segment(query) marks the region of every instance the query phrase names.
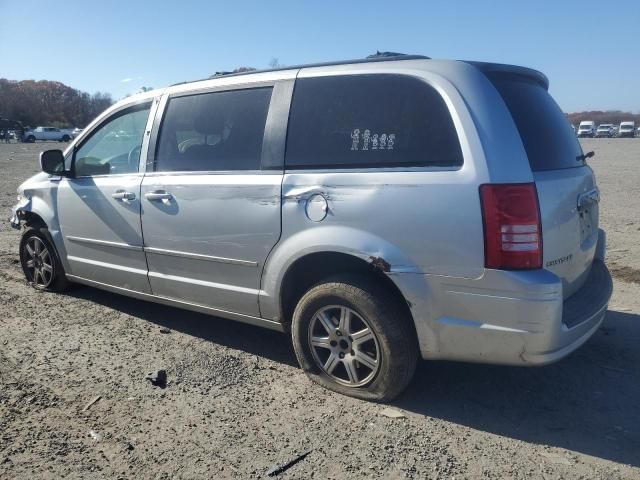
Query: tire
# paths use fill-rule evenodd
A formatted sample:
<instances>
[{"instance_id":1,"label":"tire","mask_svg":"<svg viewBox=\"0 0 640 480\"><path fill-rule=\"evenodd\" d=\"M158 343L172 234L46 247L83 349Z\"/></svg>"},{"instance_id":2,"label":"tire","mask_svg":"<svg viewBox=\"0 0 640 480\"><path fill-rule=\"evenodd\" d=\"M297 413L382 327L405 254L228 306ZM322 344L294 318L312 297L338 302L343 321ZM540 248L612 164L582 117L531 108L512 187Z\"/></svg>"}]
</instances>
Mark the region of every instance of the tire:
<instances>
[{"instance_id":1,"label":"tire","mask_svg":"<svg viewBox=\"0 0 640 480\"><path fill-rule=\"evenodd\" d=\"M36 139L35 136L31 135L29 137L28 135L27 142L30 143L35 143Z\"/></svg>"},{"instance_id":2,"label":"tire","mask_svg":"<svg viewBox=\"0 0 640 480\"><path fill-rule=\"evenodd\" d=\"M349 396L370 401L387 402L399 395L407 386L413 377L418 356L418 346L415 330L406 311L397 300L373 282L361 277L340 276L317 285L305 293L296 306L292 321L292 336L295 353L300 365L311 380L328 389ZM349 318L350 322L339 320Z\"/></svg>"},{"instance_id":3,"label":"tire","mask_svg":"<svg viewBox=\"0 0 640 480\"><path fill-rule=\"evenodd\" d=\"M38 290L57 292L61 292L65 291L69 288L70 284L66 277L65 272L48 230L46 227L40 227L32 226L26 228L23 233L20 243L19 248L20 259L22 268L28 283L34 288Z\"/></svg>"},{"instance_id":4,"label":"tire","mask_svg":"<svg viewBox=\"0 0 640 480\"><path fill-rule=\"evenodd\" d=\"M71 138L70 137L69 135L64 135L62 138L62 142L69 142Z\"/></svg>"}]
</instances>

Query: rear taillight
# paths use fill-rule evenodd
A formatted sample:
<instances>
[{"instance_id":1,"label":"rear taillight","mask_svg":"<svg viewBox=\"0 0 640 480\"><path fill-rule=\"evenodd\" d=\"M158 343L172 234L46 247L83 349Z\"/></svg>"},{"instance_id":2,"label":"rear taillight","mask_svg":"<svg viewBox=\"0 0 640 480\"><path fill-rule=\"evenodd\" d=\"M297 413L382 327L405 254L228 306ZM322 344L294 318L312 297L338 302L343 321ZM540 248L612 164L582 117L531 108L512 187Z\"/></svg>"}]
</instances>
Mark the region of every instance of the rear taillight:
<instances>
[{"instance_id":1,"label":"rear taillight","mask_svg":"<svg viewBox=\"0 0 640 480\"><path fill-rule=\"evenodd\" d=\"M525 184L486 184L480 186L480 192L484 229L485 253L485 267L495 269L536 269L542 267L542 233L536 187L532 182Z\"/></svg>"}]
</instances>

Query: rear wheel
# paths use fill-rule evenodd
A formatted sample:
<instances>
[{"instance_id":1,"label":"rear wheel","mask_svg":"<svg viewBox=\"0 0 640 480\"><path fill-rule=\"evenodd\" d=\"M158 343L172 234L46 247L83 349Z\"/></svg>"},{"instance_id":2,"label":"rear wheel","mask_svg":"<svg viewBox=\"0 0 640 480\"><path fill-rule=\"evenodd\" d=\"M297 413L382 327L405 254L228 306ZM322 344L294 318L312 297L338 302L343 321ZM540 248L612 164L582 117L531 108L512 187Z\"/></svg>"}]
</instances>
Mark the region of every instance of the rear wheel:
<instances>
[{"instance_id":1,"label":"rear wheel","mask_svg":"<svg viewBox=\"0 0 640 480\"><path fill-rule=\"evenodd\" d=\"M22 267L26 278L30 285L39 290L60 292L65 290L69 287L69 282L66 278L65 273L47 229L43 227L38 228L34 227L28 227L24 232L20 244L20 258Z\"/></svg>"},{"instance_id":2,"label":"rear wheel","mask_svg":"<svg viewBox=\"0 0 640 480\"><path fill-rule=\"evenodd\" d=\"M65 135L62 137L62 141L65 142L69 142L71 138L70 137L69 135Z\"/></svg>"},{"instance_id":3,"label":"rear wheel","mask_svg":"<svg viewBox=\"0 0 640 480\"><path fill-rule=\"evenodd\" d=\"M375 401L390 401L405 389L413 375L418 355L417 342L411 320L396 299L373 283L364 278L341 277L315 286L302 297L293 313L292 334L295 352L301 367L313 381L331 390L353 397Z\"/></svg>"},{"instance_id":4,"label":"rear wheel","mask_svg":"<svg viewBox=\"0 0 640 480\"><path fill-rule=\"evenodd\" d=\"M27 142L30 143L35 143L36 138L34 137L36 136L31 135L27 137Z\"/></svg>"}]
</instances>

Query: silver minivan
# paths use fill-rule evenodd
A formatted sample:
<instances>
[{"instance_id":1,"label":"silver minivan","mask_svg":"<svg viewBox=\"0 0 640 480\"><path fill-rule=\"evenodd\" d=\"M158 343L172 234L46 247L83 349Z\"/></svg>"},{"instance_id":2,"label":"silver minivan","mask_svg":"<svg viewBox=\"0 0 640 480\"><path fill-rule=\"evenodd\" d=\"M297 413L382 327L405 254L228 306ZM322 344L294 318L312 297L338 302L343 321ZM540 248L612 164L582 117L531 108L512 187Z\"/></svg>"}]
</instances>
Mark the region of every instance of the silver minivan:
<instances>
[{"instance_id":1,"label":"silver minivan","mask_svg":"<svg viewBox=\"0 0 640 480\"><path fill-rule=\"evenodd\" d=\"M42 172L21 185L11 224L23 230L19 252L25 275L34 288L58 292L76 283L290 333L299 363L311 379L332 390L363 399L388 401L409 384L418 358L536 366L557 361L583 344L601 326L612 290L611 277L604 263L605 234L598 226L599 191L591 168L563 113L548 93L548 79L538 71L516 66L395 56L221 76L128 97L101 114L62 152L56 149L41 153Z\"/></svg>"}]
</instances>

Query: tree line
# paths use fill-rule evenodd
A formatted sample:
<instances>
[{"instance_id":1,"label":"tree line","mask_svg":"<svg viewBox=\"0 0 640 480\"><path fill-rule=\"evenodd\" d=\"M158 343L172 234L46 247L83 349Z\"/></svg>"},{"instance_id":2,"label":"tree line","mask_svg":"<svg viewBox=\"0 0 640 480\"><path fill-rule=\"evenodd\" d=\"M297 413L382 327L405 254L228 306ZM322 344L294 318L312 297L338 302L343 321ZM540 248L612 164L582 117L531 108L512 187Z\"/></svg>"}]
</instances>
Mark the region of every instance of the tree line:
<instances>
[{"instance_id":1,"label":"tree line","mask_svg":"<svg viewBox=\"0 0 640 480\"><path fill-rule=\"evenodd\" d=\"M83 128L99 114L114 103L110 94L99 92L92 94L75 89L60 82L43 80L39 81L29 80L17 81L0 78L0 117L21 122L24 127L49 126L67 128L79 127Z\"/></svg>"},{"instance_id":2,"label":"tree line","mask_svg":"<svg viewBox=\"0 0 640 480\"><path fill-rule=\"evenodd\" d=\"M635 121L636 126L640 126L640 114L634 114L630 112L625 112L617 110L613 111L590 111L570 113L567 116L571 124L578 126L580 122L589 120L594 121L596 125L605 124L614 124L616 125L623 121Z\"/></svg>"},{"instance_id":3,"label":"tree line","mask_svg":"<svg viewBox=\"0 0 640 480\"><path fill-rule=\"evenodd\" d=\"M0 78L0 118L20 121L24 127L48 126L61 127L76 127L83 128L99 114L114 103L110 94L99 92L92 94L75 89L60 82L43 80L39 81L29 80L17 81ZM586 111L567 114L568 119L574 126L585 120L593 120L596 124L607 123L618 124L622 121L634 120L640 126L640 114L620 111ZM256 70L252 67L241 67L234 69L233 73ZM281 66L275 57L268 65L273 68Z\"/></svg>"}]
</instances>

